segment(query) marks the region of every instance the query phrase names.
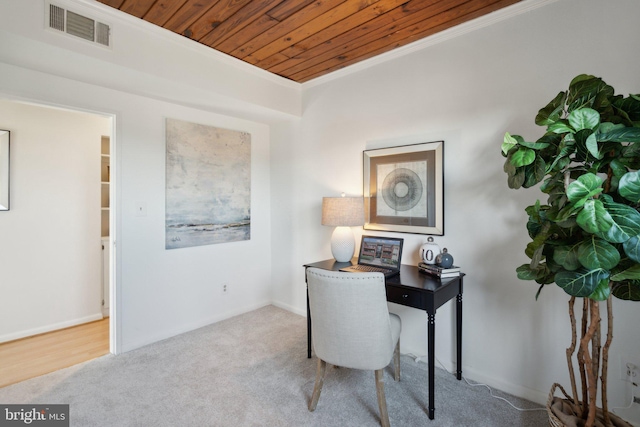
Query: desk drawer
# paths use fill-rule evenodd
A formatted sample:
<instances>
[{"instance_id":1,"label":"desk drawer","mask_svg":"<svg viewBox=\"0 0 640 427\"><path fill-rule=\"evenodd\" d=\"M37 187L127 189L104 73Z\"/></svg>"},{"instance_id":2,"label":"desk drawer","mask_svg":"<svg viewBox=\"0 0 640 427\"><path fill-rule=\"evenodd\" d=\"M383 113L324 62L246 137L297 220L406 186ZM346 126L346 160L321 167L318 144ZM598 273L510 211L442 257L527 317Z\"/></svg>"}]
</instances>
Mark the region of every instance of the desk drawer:
<instances>
[{"instance_id":1,"label":"desk drawer","mask_svg":"<svg viewBox=\"0 0 640 427\"><path fill-rule=\"evenodd\" d=\"M389 302L393 302L399 304L416 308L423 308L422 296L420 292L418 291L394 287L388 286L386 289L387 299Z\"/></svg>"}]
</instances>

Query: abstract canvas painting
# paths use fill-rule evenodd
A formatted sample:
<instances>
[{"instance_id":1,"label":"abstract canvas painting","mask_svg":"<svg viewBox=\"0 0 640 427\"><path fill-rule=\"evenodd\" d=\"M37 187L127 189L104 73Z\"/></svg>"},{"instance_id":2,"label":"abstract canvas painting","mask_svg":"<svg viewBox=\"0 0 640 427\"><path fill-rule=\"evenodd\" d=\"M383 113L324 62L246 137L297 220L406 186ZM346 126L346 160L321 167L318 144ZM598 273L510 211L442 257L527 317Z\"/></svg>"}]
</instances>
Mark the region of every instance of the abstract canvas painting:
<instances>
[{"instance_id":1,"label":"abstract canvas painting","mask_svg":"<svg viewBox=\"0 0 640 427\"><path fill-rule=\"evenodd\" d=\"M215 127L167 118L166 123L166 189L165 248L172 249L213 244L250 240L251 214L251 135L246 132Z\"/></svg>"}]
</instances>

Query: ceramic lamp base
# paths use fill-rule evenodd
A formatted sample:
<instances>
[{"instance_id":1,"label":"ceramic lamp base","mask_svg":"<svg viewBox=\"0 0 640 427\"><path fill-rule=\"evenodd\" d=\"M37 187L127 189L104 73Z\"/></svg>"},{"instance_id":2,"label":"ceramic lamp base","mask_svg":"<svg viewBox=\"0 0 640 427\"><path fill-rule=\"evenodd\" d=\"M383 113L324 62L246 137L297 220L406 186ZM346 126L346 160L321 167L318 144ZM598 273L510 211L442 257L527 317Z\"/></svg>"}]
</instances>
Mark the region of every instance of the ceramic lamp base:
<instances>
[{"instance_id":1,"label":"ceramic lamp base","mask_svg":"<svg viewBox=\"0 0 640 427\"><path fill-rule=\"evenodd\" d=\"M351 228L346 226L336 227L332 235L331 246L332 253L337 262L347 262L351 260L355 252L355 238Z\"/></svg>"}]
</instances>

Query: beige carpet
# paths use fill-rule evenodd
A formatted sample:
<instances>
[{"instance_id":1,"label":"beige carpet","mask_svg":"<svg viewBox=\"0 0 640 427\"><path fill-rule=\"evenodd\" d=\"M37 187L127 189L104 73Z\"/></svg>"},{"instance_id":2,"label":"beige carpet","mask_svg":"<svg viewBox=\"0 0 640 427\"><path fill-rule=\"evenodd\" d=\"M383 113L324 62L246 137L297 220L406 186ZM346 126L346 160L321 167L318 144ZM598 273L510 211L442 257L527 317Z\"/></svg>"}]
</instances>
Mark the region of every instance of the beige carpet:
<instances>
[{"instance_id":1,"label":"beige carpet","mask_svg":"<svg viewBox=\"0 0 640 427\"><path fill-rule=\"evenodd\" d=\"M306 359L306 318L269 305L258 310L117 356L110 355L79 365L0 389L0 403L70 404L70 418L72 426L316 426L377 426L379 422L373 372L344 369L329 369L317 410L311 414L307 409L314 382L316 359ZM427 415L427 366L402 356L402 382L393 382L391 366L385 372L385 387L391 426L410 426L456 427L463 426L486 427L517 426L536 427L548 424L545 411L518 412L503 402L491 397L485 388L471 386L440 369L436 369L436 419L429 422ZM532 403L494 392L509 399L519 407L537 407Z\"/></svg>"}]
</instances>

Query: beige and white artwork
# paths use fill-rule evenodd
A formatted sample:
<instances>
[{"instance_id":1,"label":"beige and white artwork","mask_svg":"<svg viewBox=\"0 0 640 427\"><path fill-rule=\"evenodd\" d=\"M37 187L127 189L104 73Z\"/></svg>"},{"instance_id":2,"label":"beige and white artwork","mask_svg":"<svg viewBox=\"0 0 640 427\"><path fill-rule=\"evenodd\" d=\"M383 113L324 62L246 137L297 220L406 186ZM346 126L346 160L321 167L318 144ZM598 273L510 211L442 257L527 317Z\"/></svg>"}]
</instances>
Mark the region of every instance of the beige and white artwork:
<instances>
[{"instance_id":1,"label":"beige and white artwork","mask_svg":"<svg viewBox=\"0 0 640 427\"><path fill-rule=\"evenodd\" d=\"M168 118L166 122L166 217L165 248L170 249L249 240L251 223L251 135L246 132L215 127Z\"/></svg>"}]
</instances>

